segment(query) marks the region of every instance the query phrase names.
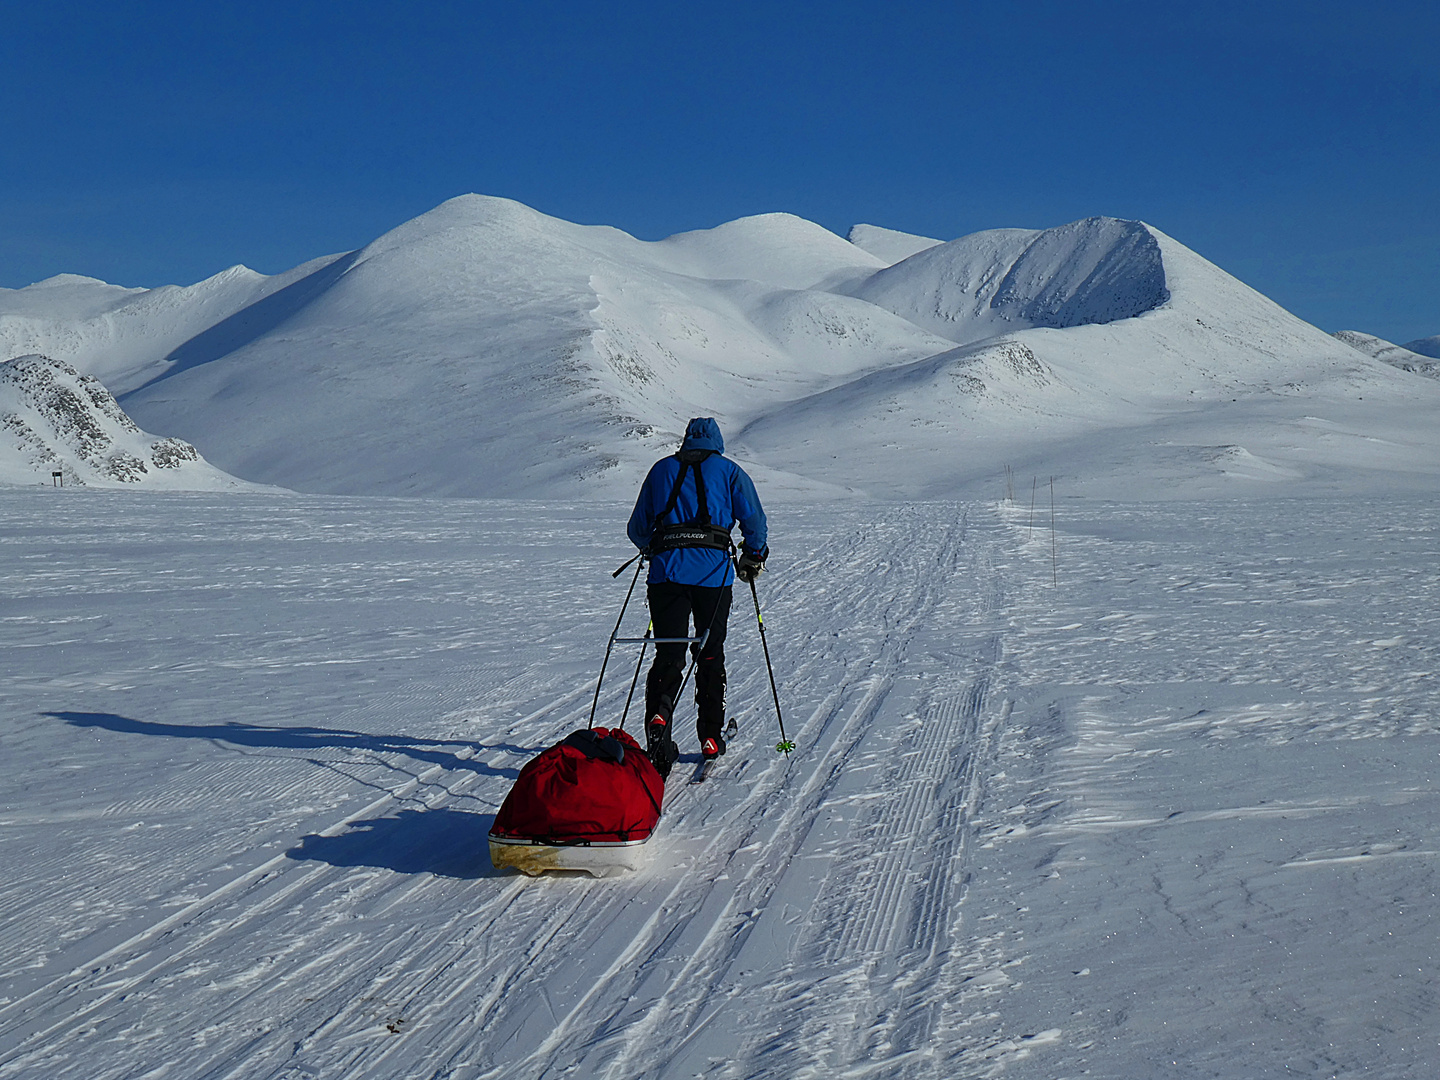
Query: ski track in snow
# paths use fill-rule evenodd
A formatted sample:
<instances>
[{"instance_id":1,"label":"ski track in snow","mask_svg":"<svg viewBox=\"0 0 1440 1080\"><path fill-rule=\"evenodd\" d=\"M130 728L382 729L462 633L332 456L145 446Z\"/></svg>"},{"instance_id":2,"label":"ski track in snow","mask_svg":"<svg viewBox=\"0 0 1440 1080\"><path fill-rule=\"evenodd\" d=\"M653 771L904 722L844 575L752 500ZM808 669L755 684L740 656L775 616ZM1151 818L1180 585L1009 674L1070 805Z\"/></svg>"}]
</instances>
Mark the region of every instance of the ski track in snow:
<instances>
[{"instance_id":1,"label":"ski track in snow","mask_svg":"<svg viewBox=\"0 0 1440 1080\"><path fill-rule=\"evenodd\" d=\"M743 734L709 786L676 786L648 871L612 883L565 875L531 881L490 870L483 836L520 763L586 718L597 646L620 595L601 570L617 548L600 538L576 549L567 517L520 506L497 524L480 504L439 504L451 520L423 522L435 504L283 499L227 503L190 500L108 504L105 527L87 522L88 503L60 504L12 558L33 564L11 623L15 650L43 650L52 664L12 680L9 697L74 706L41 708L43 726L88 730L107 756L158 741L180 743L190 761L160 752L140 770L151 786L77 801L75 811L136 833L182 831L172 845L117 845L109 829L29 863L30 878L5 890L14 991L0 1007L0 1075L130 1076L169 1067L193 1076L375 1076L622 1075L752 1061L805 1073L850 1056L851 1028L882 1052L896 1039L921 1048L928 1029L897 1024L916 977L836 1011L818 1044L806 994L851 1001L854 981L887 964L896 939L941 977L950 928L951 884L926 881L910 830L958 820L980 776L972 758L954 780L954 746L974 736L997 646L987 636L968 677L951 670L952 642L917 667L911 652L951 604L952 579L975 573L972 528L961 510L911 511L880 527L861 520L836 533L798 511L790 528L815 539L761 584L797 752L789 763L772 752L774 715L744 591L732 621L732 691ZM851 770L906 786L906 799L876 815ZM816 887L854 956L837 961L833 936L800 917ZM892 847L851 874L851 851L876 832ZM44 881L81 884L73 899L35 904ZM520 573L530 586L500 585L510 608L486 602L490 582ZM628 683L620 662L601 707L617 710ZM778 1016L790 1032L778 1061L770 1024ZM125 625L137 601L156 623ZM7 502L21 522L39 503ZM40 949L60 924L63 949ZM7 826L28 824L12 800ZM866 588L878 568L891 589ZM773 999L757 1016L754 995Z\"/></svg>"},{"instance_id":2,"label":"ski track in snow","mask_svg":"<svg viewBox=\"0 0 1440 1080\"><path fill-rule=\"evenodd\" d=\"M645 871L599 882L579 873L528 879L491 869L484 835L517 770L532 754L586 721L600 658L623 593L623 508L405 500L21 493L0 499L6 715L0 829L0 1079L162 1077L917 1077L1420 1074L1433 1059L1435 797L1437 532L1421 500L1062 507L1053 587L1051 536L1019 507L939 503L771 508L777 556L759 588L794 755L782 758L748 590L737 590L729 640L731 705L742 731L705 786L691 786L682 760ZM598 722L619 714L635 661L616 654Z\"/></svg>"}]
</instances>

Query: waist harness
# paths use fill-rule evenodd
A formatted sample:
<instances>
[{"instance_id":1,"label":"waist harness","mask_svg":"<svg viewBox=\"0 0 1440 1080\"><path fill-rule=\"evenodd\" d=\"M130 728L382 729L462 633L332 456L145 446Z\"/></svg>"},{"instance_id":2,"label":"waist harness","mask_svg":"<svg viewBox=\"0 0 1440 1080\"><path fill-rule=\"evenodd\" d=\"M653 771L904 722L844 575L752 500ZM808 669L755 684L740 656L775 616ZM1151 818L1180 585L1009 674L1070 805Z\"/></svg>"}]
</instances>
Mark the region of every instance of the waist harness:
<instances>
[{"instance_id":1,"label":"waist harness","mask_svg":"<svg viewBox=\"0 0 1440 1080\"><path fill-rule=\"evenodd\" d=\"M648 549L651 555L683 547L703 547L732 552L730 529L712 523L709 514L701 464L713 451L700 451L680 451L676 456L680 463L680 468L665 507L656 517L656 523ZM661 520L675 510L686 474L692 470L694 475L698 508L695 518L687 522L672 524L660 524Z\"/></svg>"}]
</instances>

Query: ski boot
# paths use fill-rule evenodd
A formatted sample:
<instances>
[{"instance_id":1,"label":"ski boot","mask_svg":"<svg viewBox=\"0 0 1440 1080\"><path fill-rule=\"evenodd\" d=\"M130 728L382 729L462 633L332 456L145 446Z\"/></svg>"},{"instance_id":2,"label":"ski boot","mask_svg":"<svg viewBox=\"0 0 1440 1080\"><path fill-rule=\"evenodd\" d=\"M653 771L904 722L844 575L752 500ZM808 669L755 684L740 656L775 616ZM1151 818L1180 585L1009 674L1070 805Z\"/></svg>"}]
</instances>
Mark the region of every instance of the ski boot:
<instances>
[{"instance_id":1,"label":"ski boot","mask_svg":"<svg viewBox=\"0 0 1440 1080\"><path fill-rule=\"evenodd\" d=\"M647 753L662 779L667 779L674 764L680 756L679 746L671 738L669 724L664 716L658 713L646 722Z\"/></svg>"}]
</instances>

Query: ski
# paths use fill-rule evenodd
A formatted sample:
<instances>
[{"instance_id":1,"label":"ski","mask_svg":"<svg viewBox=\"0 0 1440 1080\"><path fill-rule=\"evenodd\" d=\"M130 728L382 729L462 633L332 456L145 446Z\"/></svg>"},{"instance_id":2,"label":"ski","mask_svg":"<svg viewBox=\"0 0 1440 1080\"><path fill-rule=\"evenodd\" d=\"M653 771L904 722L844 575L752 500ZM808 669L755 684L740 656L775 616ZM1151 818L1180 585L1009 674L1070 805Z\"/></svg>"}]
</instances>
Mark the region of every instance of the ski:
<instances>
[{"instance_id":1,"label":"ski","mask_svg":"<svg viewBox=\"0 0 1440 1080\"><path fill-rule=\"evenodd\" d=\"M691 783L701 783L706 779L714 763L718 759L718 755L714 757L703 757L691 778ZM725 738L733 740L738 734L738 724L733 717L728 720L725 731Z\"/></svg>"}]
</instances>

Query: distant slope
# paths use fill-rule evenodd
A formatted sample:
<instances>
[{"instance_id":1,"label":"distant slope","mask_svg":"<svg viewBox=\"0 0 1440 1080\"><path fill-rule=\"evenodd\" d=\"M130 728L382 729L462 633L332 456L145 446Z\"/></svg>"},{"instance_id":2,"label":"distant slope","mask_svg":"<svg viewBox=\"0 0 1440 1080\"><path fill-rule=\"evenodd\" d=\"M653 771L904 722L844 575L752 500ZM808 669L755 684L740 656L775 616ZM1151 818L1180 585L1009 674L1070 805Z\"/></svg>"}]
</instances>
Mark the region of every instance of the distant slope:
<instances>
[{"instance_id":1,"label":"distant slope","mask_svg":"<svg viewBox=\"0 0 1440 1080\"><path fill-rule=\"evenodd\" d=\"M679 234L647 246L644 259L669 272L713 280L745 280L786 289L809 289L831 277L853 271L872 271L887 265L882 259L844 240L820 226L793 215L776 213L743 218L710 229Z\"/></svg>"},{"instance_id":2,"label":"distant slope","mask_svg":"<svg viewBox=\"0 0 1440 1080\"><path fill-rule=\"evenodd\" d=\"M1433 484L1440 475L1440 441L1433 429L1440 393L1407 375L1380 366L1289 313L1159 231L1146 226L1148 244L1127 228L1108 225L1068 231L1072 237L1088 233L1102 243L1059 259L1054 241L1042 248L1053 276L1011 273L1040 235L1016 231L985 233L923 252L881 273L859 290L959 339L979 338L946 353L870 375L757 419L736 438L748 453L772 463L803 460L823 478L873 491L939 498L988 486L1007 464L1023 476L1062 476L1069 492L1108 496L1225 493L1238 483L1291 484L1362 474L1369 483ZM1066 323L1072 313L1109 314L1146 295L1137 282L1157 288L1162 271L1168 299L1131 317L1060 328L1031 325L1019 312L1041 310ZM1026 278L1040 284L1041 305L1001 285ZM1133 252L1141 271L1129 282L1116 272ZM1007 323L1016 329L999 337L979 336Z\"/></svg>"},{"instance_id":3,"label":"distant slope","mask_svg":"<svg viewBox=\"0 0 1440 1080\"><path fill-rule=\"evenodd\" d=\"M1407 347L1402 347L1374 336L1354 331L1338 331L1333 337L1380 361L1402 370L1435 378L1440 378L1440 361L1418 353Z\"/></svg>"},{"instance_id":4,"label":"distant slope","mask_svg":"<svg viewBox=\"0 0 1440 1080\"><path fill-rule=\"evenodd\" d=\"M1414 353L1433 358L1440 358L1440 334L1431 337L1421 338L1406 343L1403 347Z\"/></svg>"},{"instance_id":5,"label":"distant slope","mask_svg":"<svg viewBox=\"0 0 1440 1080\"><path fill-rule=\"evenodd\" d=\"M174 490L247 490L256 486L226 475L208 464L188 442L171 437L157 437L139 429L95 376L83 375L67 363L39 355L28 355L0 363L0 483L74 486L141 487Z\"/></svg>"},{"instance_id":6,"label":"distant slope","mask_svg":"<svg viewBox=\"0 0 1440 1080\"><path fill-rule=\"evenodd\" d=\"M337 258L332 256L310 262L270 278L238 265L187 288L171 285L148 290L123 288L75 275L61 275L18 290L0 289L0 360L34 352L62 359L99 378L115 392L121 394L167 370L172 353L199 338L201 348L214 341L214 329L247 309L277 323L278 309L295 310L296 303L285 304L286 293ZM274 294L281 294L272 304L256 307ZM231 348L235 347L234 334L222 334Z\"/></svg>"},{"instance_id":7,"label":"distant slope","mask_svg":"<svg viewBox=\"0 0 1440 1080\"><path fill-rule=\"evenodd\" d=\"M887 265L893 265L919 252L940 245L941 241L867 224L857 224L851 228L847 236L849 242L881 259Z\"/></svg>"}]
</instances>

